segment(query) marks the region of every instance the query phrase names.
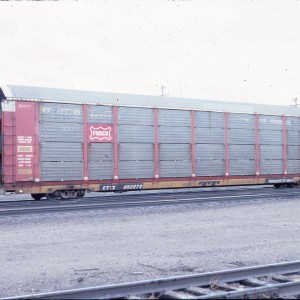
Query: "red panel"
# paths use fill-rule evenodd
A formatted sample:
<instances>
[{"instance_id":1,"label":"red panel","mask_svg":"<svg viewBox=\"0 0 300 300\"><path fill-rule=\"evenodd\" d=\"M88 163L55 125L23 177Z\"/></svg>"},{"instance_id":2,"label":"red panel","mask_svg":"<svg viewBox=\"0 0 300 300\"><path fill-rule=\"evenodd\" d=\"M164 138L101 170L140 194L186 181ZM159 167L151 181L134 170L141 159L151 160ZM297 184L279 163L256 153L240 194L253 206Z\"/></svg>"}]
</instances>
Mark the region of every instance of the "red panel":
<instances>
[{"instance_id":1,"label":"red panel","mask_svg":"<svg viewBox=\"0 0 300 300\"><path fill-rule=\"evenodd\" d=\"M31 102L16 102L16 161L16 181L34 181L34 164L35 160L34 156L35 150L35 103Z\"/></svg>"},{"instance_id":2,"label":"red panel","mask_svg":"<svg viewBox=\"0 0 300 300\"><path fill-rule=\"evenodd\" d=\"M156 107L154 110L153 108L154 118L154 151L155 169L155 178L159 178L159 149L158 132L158 110Z\"/></svg>"},{"instance_id":3,"label":"red panel","mask_svg":"<svg viewBox=\"0 0 300 300\"><path fill-rule=\"evenodd\" d=\"M196 175L196 165L195 148L195 112L193 111L191 111L191 147L192 165L192 177L195 177Z\"/></svg>"},{"instance_id":4,"label":"red panel","mask_svg":"<svg viewBox=\"0 0 300 300\"><path fill-rule=\"evenodd\" d=\"M114 123L113 128L113 135L114 159L114 179L118 179L119 175L118 177L118 135L117 137L118 131L118 107L113 107L113 119Z\"/></svg>"},{"instance_id":5,"label":"red panel","mask_svg":"<svg viewBox=\"0 0 300 300\"><path fill-rule=\"evenodd\" d=\"M255 116L255 142L256 162L256 175L258 176L260 173L260 165L259 148L259 116L257 113Z\"/></svg>"},{"instance_id":6,"label":"red panel","mask_svg":"<svg viewBox=\"0 0 300 300\"><path fill-rule=\"evenodd\" d=\"M229 139L228 124L228 112L226 112L224 113L225 131L225 176L229 176L229 141L228 143Z\"/></svg>"},{"instance_id":7,"label":"red panel","mask_svg":"<svg viewBox=\"0 0 300 300\"><path fill-rule=\"evenodd\" d=\"M284 174L287 174L287 145L287 141L286 124L286 116L282 116L283 128L283 149L284 155L283 160L284 170Z\"/></svg>"},{"instance_id":8,"label":"red panel","mask_svg":"<svg viewBox=\"0 0 300 300\"><path fill-rule=\"evenodd\" d=\"M39 122L40 114L40 103L38 102L36 103L35 104L35 142L34 161L34 180L38 182L39 181L41 180L40 159L40 138L39 140L40 134Z\"/></svg>"},{"instance_id":9,"label":"red panel","mask_svg":"<svg viewBox=\"0 0 300 300\"><path fill-rule=\"evenodd\" d=\"M84 180L88 180L89 179L88 174L88 145L89 139L88 120L88 107L86 104L82 106L83 112L83 131L84 135L83 152L83 174Z\"/></svg>"}]
</instances>

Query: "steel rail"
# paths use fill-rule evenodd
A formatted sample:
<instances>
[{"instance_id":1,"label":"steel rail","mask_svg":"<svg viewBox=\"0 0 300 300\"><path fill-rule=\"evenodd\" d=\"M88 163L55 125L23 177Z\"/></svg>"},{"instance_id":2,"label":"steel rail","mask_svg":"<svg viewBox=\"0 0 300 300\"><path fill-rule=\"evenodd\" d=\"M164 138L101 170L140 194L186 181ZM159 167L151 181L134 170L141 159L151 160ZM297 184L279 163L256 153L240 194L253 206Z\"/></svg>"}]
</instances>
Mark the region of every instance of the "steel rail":
<instances>
[{"instance_id":1,"label":"steel rail","mask_svg":"<svg viewBox=\"0 0 300 300\"><path fill-rule=\"evenodd\" d=\"M228 195L192 197L181 198L170 195L170 197L156 199L152 199L146 195L141 200L141 196L137 197L130 197L122 199L118 198L112 199L112 197L105 197L108 199L103 199L90 201L80 200L67 202L67 200L58 202L52 202L53 206L49 206L49 203L45 202L34 202L30 208L28 205L19 207L15 204L11 206L10 204L0 206L0 216L22 215L27 214L60 212L84 210L92 210L135 207L148 206L156 206L182 204L194 204L217 203L234 201L239 202L246 201L250 199L256 201L263 199L261 198L271 198L278 199L284 195L273 193L254 193L252 194L248 194ZM287 194L290 196L300 196L299 192L294 194ZM6 205L9 208L5 208ZM259 196L263 197L259 198Z\"/></svg>"},{"instance_id":2,"label":"steel rail","mask_svg":"<svg viewBox=\"0 0 300 300\"><path fill-rule=\"evenodd\" d=\"M121 298L136 297L140 295L144 298L147 294L178 290L191 287L210 286L217 283L241 281L249 278L266 276L269 275L298 273L300 270L300 261L293 261L295 262L282 263L249 267L212 272L173 277L119 284L76 289L46 293L34 294L14 297L2 298L7 300L30 299L104 299ZM300 294L300 281L293 282L273 284L237 291L222 292L217 294L194 296L194 299L211 299L240 298L246 295L273 293L280 296L290 296Z\"/></svg>"}]
</instances>

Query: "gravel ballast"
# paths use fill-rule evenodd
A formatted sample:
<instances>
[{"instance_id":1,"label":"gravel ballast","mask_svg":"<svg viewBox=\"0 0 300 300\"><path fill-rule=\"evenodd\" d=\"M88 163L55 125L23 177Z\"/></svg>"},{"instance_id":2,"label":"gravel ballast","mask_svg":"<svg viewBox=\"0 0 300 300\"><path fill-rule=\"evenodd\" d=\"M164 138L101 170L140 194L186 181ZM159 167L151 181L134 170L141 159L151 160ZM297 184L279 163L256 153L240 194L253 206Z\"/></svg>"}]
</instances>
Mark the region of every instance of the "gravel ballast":
<instances>
[{"instance_id":1,"label":"gravel ballast","mask_svg":"<svg viewBox=\"0 0 300 300\"><path fill-rule=\"evenodd\" d=\"M172 276L262 264L266 264L300 259L300 232L299 211L300 199L292 200L284 197L280 200L259 200L234 203L216 203L197 205L182 205L96 211L88 211L67 213L3 217L0 221L1 238L0 251L1 274L0 279L0 296L12 296L132 281Z\"/></svg>"}]
</instances>

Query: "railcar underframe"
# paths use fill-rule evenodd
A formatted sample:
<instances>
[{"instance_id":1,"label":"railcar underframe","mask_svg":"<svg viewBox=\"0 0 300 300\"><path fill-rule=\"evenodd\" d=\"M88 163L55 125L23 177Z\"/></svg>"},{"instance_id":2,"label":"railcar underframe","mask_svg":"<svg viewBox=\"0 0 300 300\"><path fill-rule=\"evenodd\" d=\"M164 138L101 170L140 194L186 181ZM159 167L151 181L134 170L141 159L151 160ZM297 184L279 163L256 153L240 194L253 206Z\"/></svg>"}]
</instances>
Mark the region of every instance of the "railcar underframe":
<instances>
[{"instance_id":1,"label":"railcar underframe","mask_svg":"<svg viewBox=\"0 0 300 300\"><path fill-rule=\"evenodd\" d=\"M223 111L206 111L195 109L180 109L83 104L58 103L37 100L9 99L2 100L2 118L1 122L2 144L2 183L4 192L24 193L31 194L37 199L47 194L49 198L66 198L83 196L85 191L115 192L132 190L262 184L271 184L276 186L297 184L300 179L300 120L298 116L264 114Z\"/></svg>"}]
</instances>

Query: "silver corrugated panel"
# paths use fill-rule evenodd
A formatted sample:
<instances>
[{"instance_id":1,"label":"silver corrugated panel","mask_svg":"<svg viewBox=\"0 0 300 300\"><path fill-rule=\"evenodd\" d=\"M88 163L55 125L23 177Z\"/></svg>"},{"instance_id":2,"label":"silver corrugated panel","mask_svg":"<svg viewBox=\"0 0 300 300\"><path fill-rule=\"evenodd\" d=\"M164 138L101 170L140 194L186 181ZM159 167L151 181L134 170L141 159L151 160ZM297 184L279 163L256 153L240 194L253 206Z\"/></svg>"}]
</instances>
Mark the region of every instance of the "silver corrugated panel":
<instances>
[{"instance_id":1,"label":"silver corrugated panel","mask_svg":"<svg viewBox=\"0 0 300 300\"><path fill-rule=\"evenodd\" d=\"M121 143L153 143L154 141L154 127L152 126L146 126L126 125L119 125L118 128L118 141Z\"/></svg>"},{"instance_id":2,"label":"silver corrugated panel","mask_svg":"<svg viewBox=\"0 0 300 300\"><path fill-rule=\"evenodd\" d=\"M287 148L287 158L290 159L300 159L300 147L299 145L295 146L288 145Z\"/></svg>"},{"instance_id":3,"label":"silver corrugated panel","mask_svg":"<svg viewBox=\"0 0 300 300\"><path fill-rule=\"evenodd\" d=\"M260 115L259 118L259 129L263 129L278 130L282 130L283 128L283 122L281 117L279 116L274 116Z\"/></svg>"},{"instance_id":4,"label":"silver corrugated panel","mask_svg":"<svg viewBox=\"0 0 300 300\"><path fill-rule=\"evenodd\" d=\"M294 159L296 160L288 160L287 163L288 174L299 174L300 172L300 160L296 159L298 160Z\"/></svg>"},{"instance_id":5,"label":"silver corrugated panel","mask_svg":"<svg viewBox=\"0 0 300 300\"><path fill-rule=\"evenodd\" d=\"M41 122L40 125L40 139L43 143L43 141L72 142L82 142L83 140L83 128L82 124L76 123L59 123L45 122Z\"/></svg>"},{"instance_id":6,"label":"silver corrugated panel","mask_svg":"<svg viewBox=\"0 0 300 300\"><path fill-rule=\"evenodd\" d=\"M83 159L83 147L81 143L68 143L46 142L42 142L40 145L40 149L41 161L49 161L47 162L54 161L58 162L65 161L82 161Z\"/></svg>"},{"instance_id":7,"label":"silver corrugated panel","mask_svg":"<svg viewBox=\"0 0 300 300\"><path fill-rule=\"evenodd\" d=\"M255 149L255 145L229 145L229 159L232 160L243 159L245 160L249 159L251 160L255 159L256 153Z\"/></svg>"},{"instance_id":8,"label":"silver corrugated panel","mask_svg":"<svg viewBox=\"0 0 300 300\"><path fill-rule=\"evenodd\" d=\"M78 180L82 180L83 178L83 163L81 162L43 162L42 160L41 165L41 173L42 181L57 181Z\"/></svg>"},{"instance_id":9,"label":"silver corrugated panel","mask_svg":"<svg viewBox=\"0 0 300 300\"><path fill-rule=\"evenodd\" d=\"M113 159L113 144L111 143L90 143L89 146L89 161L97 162L112 161Z\"/></svg>"},{"instance_id":10,"label":"silver corrugated panel","mask_svg":"<svg viewBox=\"0 0 300 300\"><path fill-rule=\"evenodd\" d=\"M286 124L287 130L292 130L299 131L300 129L300 118L298 117L287 117L286 120Z\"/></svg>"},{"instance_id":11,"label":"silver corrugated panel","mask_svg":"<svg viewBox=\"0 0 300 300\"><path fill-rule=\"evenodd\" d=\"M283 131L261 130L259 132L259 143L262 144L283 144Z\"/></svg>"},{"instance_id":12,"label":"silver corrugated panel","mask_svg":"<svg viewBox=\"0 0 300 300\"><path fill-rule=\"evenodd\" d=\"M153 161L120 161L119 164L119 177L120 179L133 178L153 178L154 176L154 165Z\"/></svg>"},{"instance_id":13,"label":"silver corrugated panel","mask_svg":"<svg viewBox=\"0 0 300 300\"><path fill-rule=\"evenodd\" d=\"M160 144L159 147L159 159L162 160L190 160L191 158L191 145L189 144Z\"/></svg>"},{"instance_id":14,"label":"silver corrugated panel","mask_svg":"<svg viewBox=\"0 0 300 300\"><path fill-rule=\"evenodd\" d=\"M254 130L242 129L234 128L232 128L228 130L229 138L229 143L232 144L255 144L255 132Z\"/></svg>"},{"instance_id":15,"label":"silver corrugated panel","mask_svg":"<svg viewBox=\"0 0 300 300\"><path fill-rule=\"evenodd\" d=\"M190 177L192 174L192 165L190 160L184 161L177 161L173 160L175 161L160 161L159 169L160 175L160 177Z\"/></svg>"},{"instance_id":16,"label":"silver corrugated panel","mask_svg":"<svg viewBox=\"0 0 300 300\"><path fill-rule=\"evenodd\" d=\"M231 128L242 128L250 130L255 130L255 117L254 115L246 114L231 114L231 112L228 116L228 127Z\"/></svg>"},{"instance_id":17,"label":"silver corrugated panel","mask_svg":"<svg viewBox=\"0 0 300 300\"><path fill-rule=\"evenodd\" d=\"M184 126L182 127L191 126L191 118L190 113L189 111L179 110L168 110L160 109L159 112L159 125L177 127Z\"/></svg>"},{"instance_id":18,"label":"silver corrugated panel","mask_svg":"<svg viewBox=\"0 0 300 300\"><path fill-rule=\"evenodd\" d=\"M195 131L195 142L199 144L201 143L210 144L221 144L225 142L225 135L224 128L196 128Z\"/></svg>"},{"instance_id":19,"label":"silver corrugated panel","mask_svg":"<svg viewBox=\"0 0 300 300\"><path fill-rule=\"evenodd\" d=\"M149 144L125 143L121 143L119 146L119 160L133 160L133 161L138 160L147 161L145 160L153 161L154 159L154 146L153 144Z\"/></svg>"},{"instance_id":20,"label":"silver corrugated panel","mask_svg":"<svg viewBox=\"0 0 300 300\"><path fill-rule=\"evenodd\" d=\"M255 175L256 173L256 164L255 160L245 160L241 159L239 160L230 160L229 165L230 171L229 169L229 174L232 175L241 175L239 176L248 175Z\"/></svg>"},{"instance_id":21,"label":"silver corrugated panel","mask_svg":"<svg viewBox=\"0 0 300 300\"><path fill-rule=\"evenodd\" d=\"M59 89L40 87L22 86L10 85L5 87L1 87L6 98L10 99L25 100L34 100L60 102L85 103L101 105L102 104L108 104L121 106L154 107L180 109L196 109L206 111L224 111L240 113L256 113L298 116L300 115L300 108L287 106L273 105L268 105L227 101L199 100L200 99L181 98L161 96L139 95L90 91L63 89Z\"/></svg>"},{"instance_id":22,"label":"silver corrugated panel","mask_svg":"<svg viewBox=\"0 0 300 300\"><path fill-rule=\"evenodd\" d=\"M288 130L287 133L287 144L290 145L300 145L300 131L294 131Z\"/></svg>"},{"instance_id":23,"label":"silver corrugated panel","mask_svg":"<svg viewBox=\"0 0 300 300\"><path fill-rule=\"evenodd\" d=\"M209 159L224 159L225 157L225 149L224 144L196 144L195 149L196 155L196 159L200 160Z\"/></svg>"},{"instance_id":24,"label":"silver corrugated panel","mask_svg":"<svg viewBox=\"0 0 300 300\"><path fill-rule=\"evenodd\" d=\"M283 159L283 145L260 145L259 150L260 148L260 154L259 152L260 158L261 159Z\"/></svg>"},{"instance_id":25,"label":"silver corrugated panel","mask_svg":"<svg viewBox=\"0 0 300 300\"><path fill-rule=\"evenodd\" d=\"M132 108L120 107L118 113L118 124L122 124L143 125L153 125L154 123L154 116L153 111L152 109L142 108Z\"/></svg>"},{"instance_id":26,"label":"silver corrugated panel","mask_svg":"<svg viewBox=\"0 0 300 300\"><path fill-rule=\"evenodd\" d=\"M199 176L221 176L225 175L225 160L221 159L215 159L211 160L196 160L196 175Z\"/></svg>"},{"instance_id":27,"label":"silver corrugated panel","mask_svg":"<svg viewBox=\"0 0 300 300\"><path fill-rule=\"evenodd\" d=\"M88 122L92 124L94 123L97 124L112 124L113 122L113 114L112 107L108 106L101 106L89 105L88 108Z\"/></svg>"},{"instance_id":28,"label":"silver corrugated panel","mask_svg":"<svg viewBox=\"0 0 300 300\"><path fill-rule=\"evenodd\" d=\"M113 170L114 166L113 161L100 161L102 162L96 161L89 161L88 165L89 169L89 179L92 180L112 179L113 177Z\"/></svg>"},{"instance_id":29,"label":"silver corrugated panel","mask_svg":"<svg viewBox=\"0 0 300 300\"><path fill-rule=\"evenodd\" d=\"M283 174L283 160L260 160L260 173L263 174Z\"/></svg>"},{"instance_id":30,"label":"silver corrugated panel","mask_svg":"<svg viewBox=\"0 0 300 300\"><path fill-rule=\"evenodd\" d=\"M81 123L83 120L82 110L82 106L80 105L65 104L51 103L42 103L40 107L40 119L45 122L65 122L70 123L74 122L77 123Z\"/></svg>"},{"instance_id":31,"label":"silver corrugated panel","mask_svg":"<svg viewBox=\"0 0 300 300\"><path fill-rule=\"evenodd\" d=\"M195 115L195 127L200 127L211 128L209 127L218 128L224 128L224 113L212 112L196 112Z\"/></svg>"},{"instance_id":32,"label":"silver corrugated panel","mask_svg":"<svg viewBox=\"0 0 300 300\"><path fill-rule=\"evenodd\" d=\"M163 126L159 126L159 143L182 143L187 144L191 142L191 128L189 127L175 127Z\"/></svg>"}]
</instances>

